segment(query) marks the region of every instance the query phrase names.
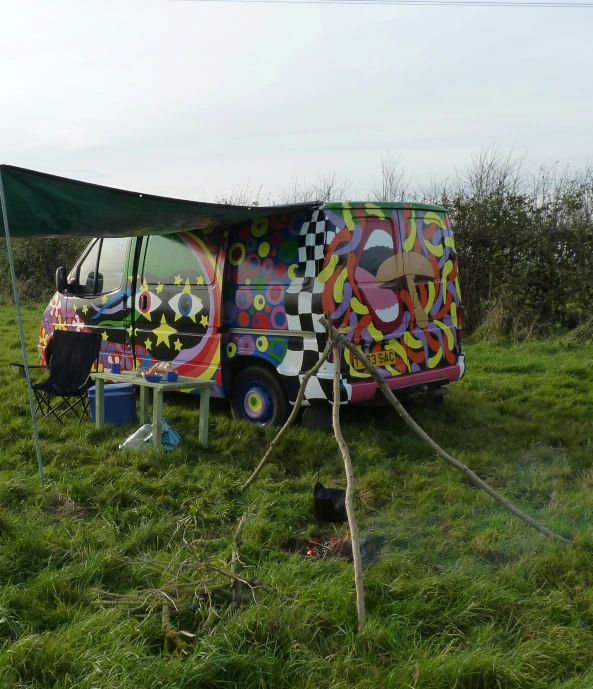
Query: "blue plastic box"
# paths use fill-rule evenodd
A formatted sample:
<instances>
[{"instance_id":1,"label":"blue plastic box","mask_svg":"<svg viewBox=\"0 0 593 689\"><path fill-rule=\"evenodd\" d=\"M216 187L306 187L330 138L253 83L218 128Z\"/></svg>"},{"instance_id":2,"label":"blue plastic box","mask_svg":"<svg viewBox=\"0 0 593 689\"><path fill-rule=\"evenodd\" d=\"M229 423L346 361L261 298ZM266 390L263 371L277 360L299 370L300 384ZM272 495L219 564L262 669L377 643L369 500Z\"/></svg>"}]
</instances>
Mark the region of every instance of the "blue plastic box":
<instances>
[{"instance_id":1,"label":"blue plastic box","mask_svg":"<svg viewBox=\"0 0 593 689\"><path fill-rule=\"evenodd\" d=\"M135 392L133 384L127 383L120 383L118 384L105 384L104 389L104 417L105 423L111 424L115 426L121 426L127 423L137 421ZM91 416L94 423L96 417L95 408L96 386L91 386L88 391Z\"/></svg>"}]
</instances>

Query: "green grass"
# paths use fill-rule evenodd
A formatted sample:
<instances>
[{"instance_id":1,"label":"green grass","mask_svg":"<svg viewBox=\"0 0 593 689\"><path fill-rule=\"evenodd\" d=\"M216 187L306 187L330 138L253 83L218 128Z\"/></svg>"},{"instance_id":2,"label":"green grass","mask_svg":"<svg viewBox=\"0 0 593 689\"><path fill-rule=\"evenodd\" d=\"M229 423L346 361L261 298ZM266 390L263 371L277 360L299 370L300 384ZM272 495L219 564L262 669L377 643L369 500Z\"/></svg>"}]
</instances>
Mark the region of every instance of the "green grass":
<instances>
[{"instance_id":1,"label":"green grass","mask_svg":"<svg viewBox=\"0 0 593 689\"><path fill-rule=\"evenodd\" d=\"M467 344L468 373L439 408L411 407L413 416L434 439L532 516L575 542L570 547L549 541L512 517L429 451L388 409L344 409L343 425L357 477L357 514L362 535L383 544L379 560L364 571L369 625L357 636L352 569L346 562L307 560L285 549L289 538L345 532L344 527L318 524L312 514L312 492L318 466L327 485L344 485L342 463L331 435L292 429L258 482L243 497L235 491L261 456L273 432L233 422L224 403L213 404L208 451L197 445L198 404L184 396L167 396L165 415L184 440L175 452L128 453L117 450L128 429L97 430L90 424L40 422L48 485L40 487L24 383L7 364L20 358L18 331L12 308L0 309L0 686L42 689L288 687L465 689L550 688L575 689L593 686L593 539L590 534L593 506L593 387L592 346L560 338L525 343ZM94 588L121 594L161 581L138 561L183 557L183 537L200 538L209 557L230 561L230 538L244 510L249 513L242 550L246 573L280 588L285 595L261 594L205 636L200 632L205 612L199 610L183 619L184 629L198 633L189 658L164 657L158 617L144 621L118 609L105 610L95 604ZM34 358L40 307L28 307L25 316L30 352Z\"/></svg>"}]
</instances>

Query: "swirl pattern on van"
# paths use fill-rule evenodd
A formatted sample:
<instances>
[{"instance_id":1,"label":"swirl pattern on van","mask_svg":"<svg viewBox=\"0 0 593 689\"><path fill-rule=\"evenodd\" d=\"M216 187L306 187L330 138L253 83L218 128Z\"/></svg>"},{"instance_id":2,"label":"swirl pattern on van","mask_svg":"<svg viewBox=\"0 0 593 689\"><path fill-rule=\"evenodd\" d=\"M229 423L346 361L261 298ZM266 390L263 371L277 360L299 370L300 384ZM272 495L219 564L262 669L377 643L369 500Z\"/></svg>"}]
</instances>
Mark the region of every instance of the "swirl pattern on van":
<instances>
[{"instance_id":1,"label":"swirl pattern on van","mask_svg":"<svg viewBox=\"0 0 593 689\"><path fill-rule=\"evenodd\" d=\"M392 363L380 367L385 375L399 375L455 363L459 322L460 291L457 270L457 259L450 225L446 214L435 210L406 207L400 210L388 210L370 203L354 208L345 203L342 210L327 210L326 214L335 227L334 236L328 236L328 246L319 279L324 286L322 300L323 310L330 313L335 324L344 323L354 328L348 337L367 352L393 351ZM351 375L356 378L368 377L368 373L355 369L347 352Z\"/></svg>"}]
</instances>

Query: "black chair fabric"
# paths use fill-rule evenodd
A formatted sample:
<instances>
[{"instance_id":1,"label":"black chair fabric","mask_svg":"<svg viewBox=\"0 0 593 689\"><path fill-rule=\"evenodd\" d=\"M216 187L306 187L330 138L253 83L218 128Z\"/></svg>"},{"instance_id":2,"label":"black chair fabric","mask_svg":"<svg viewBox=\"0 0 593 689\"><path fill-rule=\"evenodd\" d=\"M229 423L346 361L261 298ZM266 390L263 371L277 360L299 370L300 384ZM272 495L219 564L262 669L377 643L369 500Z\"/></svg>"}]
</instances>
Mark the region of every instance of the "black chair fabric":
<instances>
[{"instance_id":1,"label":"black chair fabric","mask_svg":"<svg viewBox=\"0 0 593 689\"><path fill-rule=\"evenodd\" d=\"M88 388L93 384L90 375L92 367L98 358L101 344L101 336L97 333L90 333L65 330L56 330L53 335L52 356L48 366L50 374L47 380L31 385L37 401L37 410L42 412L42 418L52 415L61 423L61 417L70 410L78 414L78 404L83 405L78 415L81 422L88 410ZM59 398L59 402L52 407L53 398Z\"/></svg>"}]
</instances>

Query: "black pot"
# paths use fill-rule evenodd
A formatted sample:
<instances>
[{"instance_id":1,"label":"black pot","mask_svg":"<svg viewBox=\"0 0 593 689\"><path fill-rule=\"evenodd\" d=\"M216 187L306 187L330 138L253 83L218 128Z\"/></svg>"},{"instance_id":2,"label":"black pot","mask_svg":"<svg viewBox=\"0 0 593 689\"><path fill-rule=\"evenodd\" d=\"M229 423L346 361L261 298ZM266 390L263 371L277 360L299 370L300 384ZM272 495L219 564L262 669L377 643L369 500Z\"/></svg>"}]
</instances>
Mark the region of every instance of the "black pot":
<instances>
[{"instance_id":1,"label":"black pot","mask_svg":"<svg viewBox=\"0 0 593 689\"><path fill-rule=\"evenodd\" d=\"M345 499L346 491L342 489L326 488L319 482L315 485L313 497L315 515L318 520L329 522L342 522L347 521L347 515L345 503Z\"/></svg>"}]
</instances>

